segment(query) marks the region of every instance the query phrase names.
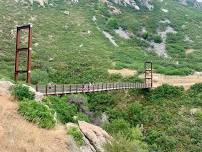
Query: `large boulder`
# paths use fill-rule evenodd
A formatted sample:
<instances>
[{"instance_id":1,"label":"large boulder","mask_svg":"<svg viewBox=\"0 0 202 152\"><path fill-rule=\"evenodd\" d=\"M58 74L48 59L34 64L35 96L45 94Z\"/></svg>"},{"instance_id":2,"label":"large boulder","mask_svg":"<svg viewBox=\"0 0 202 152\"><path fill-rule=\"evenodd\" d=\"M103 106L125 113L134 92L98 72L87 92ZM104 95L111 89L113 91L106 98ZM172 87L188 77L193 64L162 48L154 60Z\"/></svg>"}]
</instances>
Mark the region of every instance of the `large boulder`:
<instances>
[{"instance_id":1,"label":"large boulder","mask_svg":"<svg viewBox=\"0 0 202 152\"><path fill-rule=\"evenodd\" d=\"M69 140L68 144L68 147L69 151L74 152L96 152L95 148L91 144L87 138L86 138L82 132L81 132L83 136L83 138L84 144L82 146L78 147L75 142L71 136L68 136L68 142ZM70 128L76 128L79 130L80 130L78 125L73 123L68 123L66 124L67 134Z\"/></svg>"},{"instance_id":2,"label":"large boulder","mask_svg":"<svg viewBox=\"0 0 202 152\"><path fill-rule=\"evenodd\" d=\"M202 1L200 0L179 0L180 3L184 5L190 5L191 6L202 10Z\"/></svg>"},{"instance_id":3,"label":"large boulder","mask_svg":"<svg viewBox=\"0 0 202 152\"><path fill-rule=\"evenodd\" d=\"M118 5L128 7L134 8L135 10L139 10L141 8L145 8L149 10L152 10L153 8L152 1L150 0L110 0L112 1L105 0L101 0L102 2L110 4L108 3L112 2Z\"/></svg>"},{"instance_id":4,"label":"large boulder","mask_svg":"<svg viewBox=\"0 0 202 152\"><path fill-rule=\"evenodd\" d=\"M88 123L83 121L79 121L78 124L81 131L84 135L86 137L96 150L96 151L103 152L104 152L103 145L111 140L112 137L104 130L103 129L99 127Z\"/></svg>"},{"instance_id":5,"label":"large boulder","mask_svg":"<svg viewBox=\"0 0 202 152\"><path fill-rule=\"evenodd\" d=\"M5 94L9 94L10 92L9 91L10 89L14 84L9 81L6 81L2 80L1 82L0 80L0 95Z\"/></svg>"}]
</instances>

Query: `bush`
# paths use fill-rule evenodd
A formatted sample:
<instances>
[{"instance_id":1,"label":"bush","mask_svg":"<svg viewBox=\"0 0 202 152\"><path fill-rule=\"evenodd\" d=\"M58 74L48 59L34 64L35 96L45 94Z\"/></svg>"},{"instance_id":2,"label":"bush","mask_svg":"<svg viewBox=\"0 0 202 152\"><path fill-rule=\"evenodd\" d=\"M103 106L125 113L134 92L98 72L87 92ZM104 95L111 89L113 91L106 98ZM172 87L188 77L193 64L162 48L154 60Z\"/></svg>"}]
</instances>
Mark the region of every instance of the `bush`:
<instances>
[{"instance_id":1,"label":"bush","mask_svg":"<svg viewBox=\"0 0 202 152\"><path fill-rule=\"evenodd\" d=\"M154 38L153 39L155 43L161 43L163 41L160 35L156 35L152 37Z\"/></svg>"},{"instance_id":2,"label":"bush","mask_svg":"<svg viewBox=\"0 0 202 152\"><path fill-rule=\"evenodd\" d=\"M127 140L133 141L134 140L143 140L143 135L139 128L131 128L130 124L126 121L122 119L116 119L118 120L114 120L110 123L105 124L103 127L105 130L114 136L119 135L117 134L124 135L126 139L127 137Z\"/></svg>"},{"instance_id":3,"label":"bush","mask_svg":"<svg viewBox=\"0 0 202 152\"><path fill-rule=\"evenodd\" d=\"M126 133L127 134L129 133L131 128L130 129L130 124L126 121L122 119L116 119L118 120L114 120L110 123L108 124L106 124L103 126L106 131L113 135L114 134L120 133L120 132L124 134Z\"/></svg>"},{"instance_id":4,"label":"bush","mask_svg":"<svg viewBox=\"0 0 202 152\"><path fill-rule=\"evenodd\" d=\"M95 112L104 112L109 108L115 105L115 103L113 99L113 96L109 94L103 93L97 92L99 93L92 93L88 95L88 105L90 109L91 110Z\"/></svg>"},{"instance_id":5,"label":"bush","mask_svg":"<svg viewBox=\"0 0 202 152\"><path fill-rule=\"evenodd\" d=\"M131 140L129 140L124 136L120 134L118 134L118 135L114 137L114 139L110 142L112 143L107 143L104 147L107 152L148 152L148 147L144 142L137 140L129 141Z\"/></svg>"},{"instance_id":6,"label":"bush","mask_svg":"<svg viewBox=\"0 0 202 152\"><path fill-rule=\"evenodd\" d=\"M142 35L142 38L146 40L148 39L149 35L149 33L148 32L144 32Z\"/></svg>"},{"instance_id":7,"label":"bush","mask_svg":"<svg viewBox=\"0 0 202 152\"><path fill-rule=\"evenodd\" d=\"M28 87L22 84L19 84L15 85L12 89L12 95L20 101L24 99L24 98L32 100L34 99L34 93L30 91Z\"/></svg>"},{"instance_id":8,"label":"bush","mask_svg":"<svg viewBox=\"0 0 202 152\"><path fill-rule=\"evenodd\" d=\"M193 87L192 85L188 92L190 96L194 96L198 94L202 93L202 83L196 83L198 84L194 84Z\"/></svg>"},{"instance_id":9,"label":"bush","mask_svg":"<svg viewBox=\"0 0 202 152\"><path fill-rule=\"evenodd\" d=\"M126 118L126 115L124 110L122 109L116 108L112 108L114 109L109 108L106 112L106 113L108 117L109 121L112 121L116 119L122 119Z\"/></svg>"},{"instance_id":10,"label":"bush","mask_svg":"<svg viewBox=\"0 0 202 152\"><path fill-rule=\"evenodd\" d=\"M195 114L196 118L201 125L202 123L202 112L198 112Z\"/></svg>"},{"instance_id":11,"label":"bush","mask_svg":"<svg viewBox=\"0 0 202 152\"><path fill-rule=\"evenodd\" d=\"M75 104L77 107L79 111L80 112L89 113L90 112L88 107L87 106L87 98L85 96L81 95L71 95L69 96L68 97L68 102L71 104Z\"/></svg>"},{"instance_id":12,"label":"bush","mask_svg":"<svg viewBox=\"0 0 202 152\"><path fill-rule=\"evenodd\" d=\"M139 103L134 103L129 105L127 110L126 113L127 117L126 118L131 125L135 126L139 124L148 123L152 121L153 121L154 117L153 113L150 112L153 110L146 107L143 107L143 105Z\"/></svg>"},{"instance_id":13,"label":"bush","mask_svg":"<svg viewBox=\"0 0 202 152\"><path fill-rule=\"evenodd\" d=\"M48 73L45 71L40 70L42 69L36 69L38 70L33 70L31 74L32 82L32 84L37 84L43 82L44 83L48 83L48 79L47 81L48 77Z\"/></svg>"},{"instance_id":14,"label":"bush","mask_svg":"<svg viewBox=\"0 0 202 152\"><path fill-rule=\"evenodd\" d=\"M80 121L90 122L90 119L86 114L82 113L77 113L75 117L74 115L74 121L77 121L75 122Z\"/></svg>"},{"instance_id":15,"label":"bush","mask_svg":"<svg viewBox=\"0 0 202 152\"><path fill-rule=\"evenodd\" d=\"M111 19L108 19L107 23L107 27L110 29L118 29L119 27L117 20L113 18L109 18Z\"/></svg>"},{"instance_id":16,"label":"bush","mask_svg":"<svg viewBox=\"0 0 202 152\"><path fill-rule=\"evenodd\" d=\"M75 127L73 127L68 130L68 134L72 136L73 137L75 142L76 142L78 146L82 146L84 144L83 137L83 136L79 129Z\"/></svg>"},{"instance_id":17,"label":"bush","mask_svg":"<svg viewBox=\"0 0 202 152\"><path fill-rule=\"evenodd\" d=\"M46 105L48 105L48 106L56 111L58 120L63 123L74 122L73 116L74 118L75 114L76 116L77 110L76 106L72 104L69 104L65 101L67 100L62 98L56 97L48 97L43 100Z\"/></svg>"},{"instance_id":18,"label":"bush","mask_svg":"<svg viewBox=\"0 0 202 152\"><path fill-rule=\"evenodd\" d=\"M39 127L44 128L52 128L54 127L56 122L54 118L54 111L52 110L48 107L43 104L37 102L35 101L25 100L19 103L19 105L18 112L25 117L25 119L31 122L36 123Z\"/></svg>"},{"instance_id":19,"label":"bush","mask_svg":"<svg viewBox=\"0 0 202 152\"><path fill-rule=\"evenodd\" d=\"M150 92L150 99L153 101L164 98L166 99L177 98L182 96L184 92L184 91L183 87L172 86L167 84L165 84L163 85L159 87L158 87Z\"/></svg>"}]
</instances>

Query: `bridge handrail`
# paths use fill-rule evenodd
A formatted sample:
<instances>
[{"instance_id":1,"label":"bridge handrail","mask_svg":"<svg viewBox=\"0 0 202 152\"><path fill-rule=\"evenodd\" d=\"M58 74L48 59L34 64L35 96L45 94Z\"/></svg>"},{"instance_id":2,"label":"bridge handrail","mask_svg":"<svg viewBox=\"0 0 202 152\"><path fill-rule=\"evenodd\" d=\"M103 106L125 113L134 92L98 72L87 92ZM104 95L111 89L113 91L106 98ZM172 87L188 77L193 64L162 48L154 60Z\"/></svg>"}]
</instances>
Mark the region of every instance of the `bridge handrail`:
<instances>
[{"instance_id":1,"label":"bridge handrail","mask_svg":"<svg viewBox=\"0 0 202 152\"><path fill-rule=\"evenodd\" d=\"M37 92L40 92L44 94L45 95L58 95L62 94L79 93L95 92L102 91L113 90L130 89L141 89L150 88L153 86L149 83L142 83L136 82L138 83L122 82L117 82L113 83L104 83L86 84L55 84L39 85L39 84L32 86L32 87L36 89Z\"/></svg>"}]
</instances>

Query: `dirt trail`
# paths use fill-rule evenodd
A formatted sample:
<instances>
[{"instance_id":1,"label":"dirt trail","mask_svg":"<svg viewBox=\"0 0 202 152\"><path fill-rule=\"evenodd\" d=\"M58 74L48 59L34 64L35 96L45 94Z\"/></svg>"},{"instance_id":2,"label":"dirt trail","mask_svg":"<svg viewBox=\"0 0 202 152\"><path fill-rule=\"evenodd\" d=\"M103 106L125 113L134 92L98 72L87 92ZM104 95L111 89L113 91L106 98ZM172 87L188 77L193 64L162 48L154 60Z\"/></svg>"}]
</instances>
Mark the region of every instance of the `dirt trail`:
<instances>
[{"instance_id":1,"label":"dirt trail","mask_svg":"<svg viewBox=\"0 0 202 152\"><path fill-rule=\"evenodd\" d=\"M153 81L154 87L156 87L166 83L169 84L176 86L183 86L186 90L190 88L193 84L198 83L202 83L202 75L200 74L195 73L195 74L187 76L171 76L159 74L154 73L153 76Z\"/></svg>"},{"instance_id":2,"label":"dirt trail","mask_svg":"<svg viewBox=\"0 0 202 152\"><path fill-rule=\"evenodd\" d=\"M9 96L4 94L0 94L0 152L67 152L67 138L65 130L63 126L58 126L55 128L50 130L42 129L39 128L33 124L28 122L21 117L17 112L17 103L11 101Z\"/></svg>"}]
</instances>

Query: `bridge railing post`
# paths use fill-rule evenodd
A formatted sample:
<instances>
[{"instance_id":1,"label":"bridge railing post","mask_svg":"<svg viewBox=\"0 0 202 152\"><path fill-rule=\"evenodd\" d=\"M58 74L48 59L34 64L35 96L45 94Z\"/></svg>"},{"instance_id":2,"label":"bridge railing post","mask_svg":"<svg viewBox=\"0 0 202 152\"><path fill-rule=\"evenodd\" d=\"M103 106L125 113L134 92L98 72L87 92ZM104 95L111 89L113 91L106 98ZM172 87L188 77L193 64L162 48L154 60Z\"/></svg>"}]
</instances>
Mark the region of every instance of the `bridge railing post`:
<instances>
[{"instance_id":1,"label":"bridge railing post","mask_svg":"<svg viewBox=\"0 0 202 152\"><path fill-rule=\"evenodd\" d=\"M62 92L64 95L65 91L65 87L63 83L62 88Z\"/></svg>"},{"instance_id":2,"label":"bridge railing post","mask_svg":"<svg viewBox=\"0 0 202 152\"><path fill-rule=\"evenodd\" d=\"M36 92L38 92L38 84L36 84Z\"/></svg>"},{"instance_id":3,"label":"bridge railing post","mask_svg":"<svg viewBox=\"0 0 202 152\"><path fill-rule=\"evenodd\" d=\"M54 88L54 92L56 96L57 93L57 88L56 90L57 87L55 83Z\"/></svg>"},{"instance_id":4,"label":"bridge railing post","mask_svg":"<svg viewBox=\"0 0 202 152\"><path fill-rule=\"evenodd\" d=\"M48 94L48 84L47 86L46 84L45 89L46 97Z\"/></svg>"},{"instance_id":5,"label":"bridge railing post","mask_svg":"<svg viewBox=\"0 0 202 152\"><path fill-rule=\"evenodd\" d=\"M144 69L145 67L145 82L146 86L148 83L149 80L150 86L151 87L153 87L153 66L152 62L145 62Z\"/></svg>"}]
</instances>

